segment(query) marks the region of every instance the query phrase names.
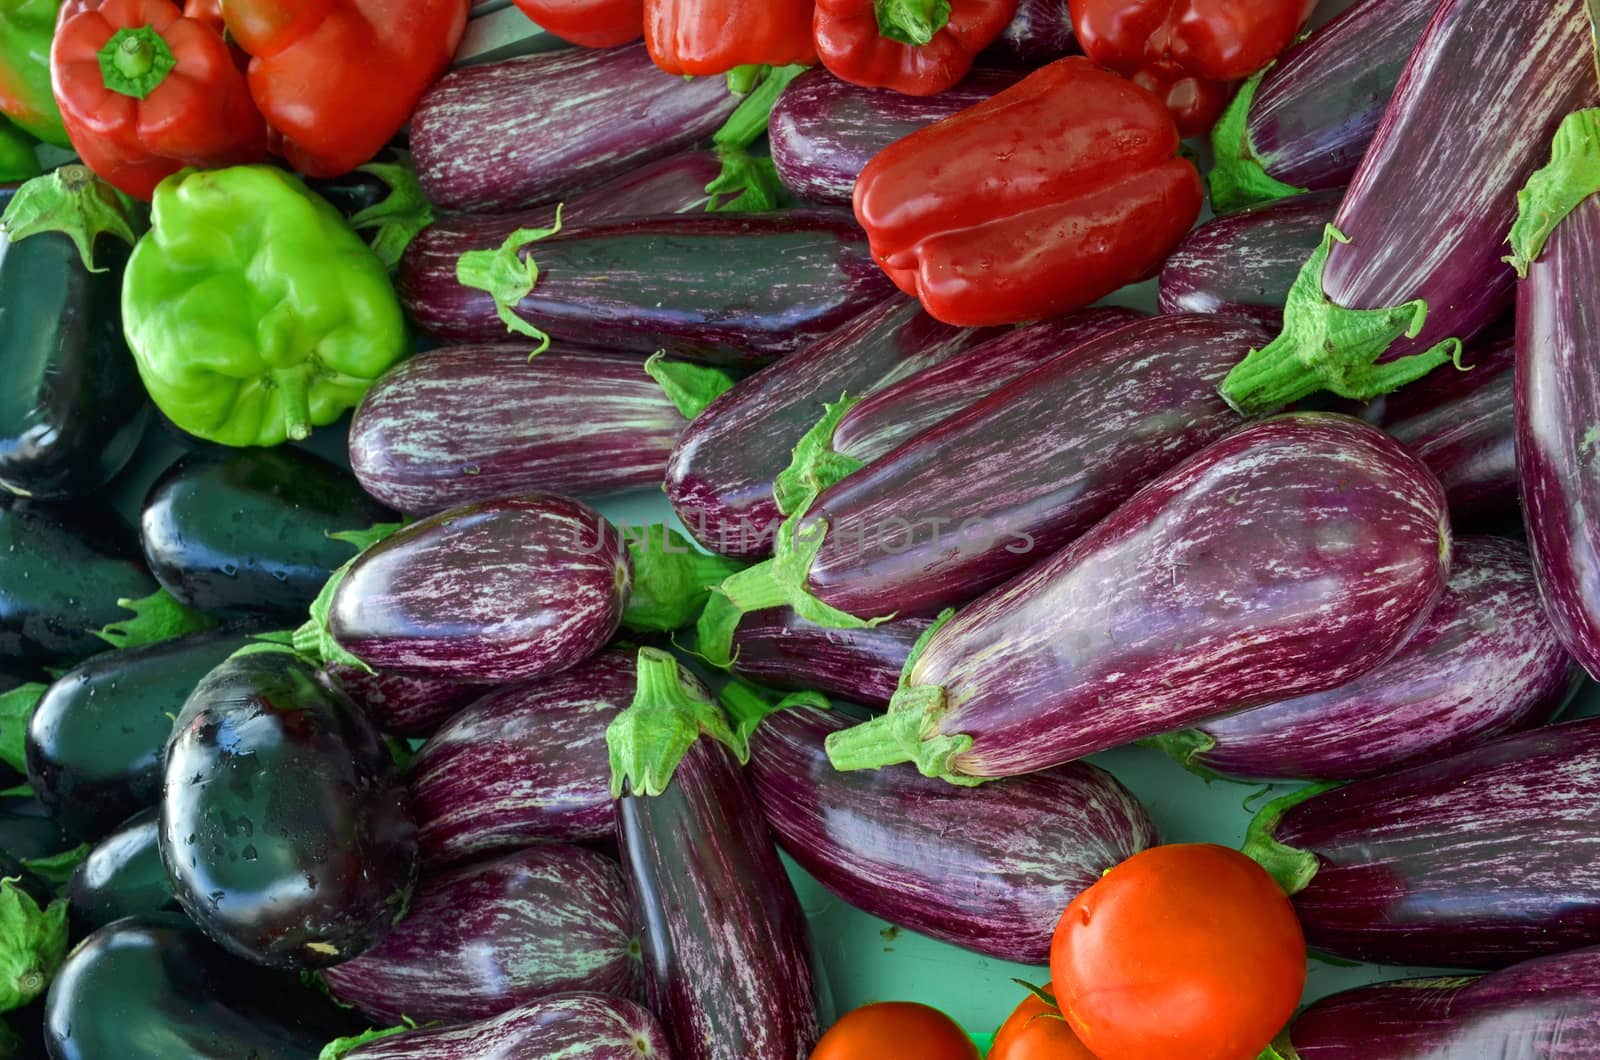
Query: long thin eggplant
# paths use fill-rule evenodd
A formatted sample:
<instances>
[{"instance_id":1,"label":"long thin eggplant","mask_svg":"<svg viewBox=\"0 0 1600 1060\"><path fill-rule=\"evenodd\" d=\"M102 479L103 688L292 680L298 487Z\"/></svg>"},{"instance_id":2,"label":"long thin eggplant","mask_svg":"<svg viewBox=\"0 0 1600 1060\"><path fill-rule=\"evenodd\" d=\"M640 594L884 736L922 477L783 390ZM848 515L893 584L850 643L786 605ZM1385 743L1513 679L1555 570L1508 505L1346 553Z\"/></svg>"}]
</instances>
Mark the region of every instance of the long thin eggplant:
<instances>
[{"instance_id":1,"label":"long thin eggplant","mask_svg":"<svg viewBox=\"0 0 1600 1060\"><path fill-rule=\"evenodd\" d=\"M750 780L768 822L785 851L837 896L876 917L996 958L1035 965L1048 963L1052 936L1063 909L1110 868L1157 841L1156 831L1144 808L1118 781L1096 767L1082 762L972 788L955 787L902 766L870 775L834 770L823 747L827 735L850 727L852 719L810 707L778 710L760 724L751 740ZM724 695L751 694L735 685Z\"/></svg>"},{"instance_id":2,"label":"long thin eggplant","mask_svg":"<svg viewBox=\"0 0 1600 1060\"><path fill-rule=\"evenodd\" d=\"M411 149L419 178L431 202L450 209L472 211L510 210L583 190L710 137L732 113L738 102L716 78L685 80L661 76L642 44L607 50L571 49L459 69L443 77L422 97L411 120Z\"/></svg>"},{"instance_id":3,"label":"long thin eggplant","mask_svg":"<svg viewBox=\"0 0 1600 1060\"><path fill-rule=\"evenodd\" d=\"M1251 78L1240 89L1212 134L1216 162L1210 177L1213 206L1219 213L1312 190L1341 188L1350 183L1373 138L1410 55L1439 4L1437 0L1361 0L1283 54L1277 63Z\"/></svg>"},{"instance_id":4,"label":"long thin eggplant","mask_svg":"<svg viewBox=\"0 0 1600 1060\"><path fill-rule=\"evenodd\" d=\"M424 738L433 734L442 723L471 701L485 694L490 686L446 679L407 676L372 671L345 663L329 663L325 669L373 722L384 732L407 738Z\"/></svg>"},{"instance_id":5,"label":"long thin eggplant","mask_svg":"<svg viewBox=\"0 0 1600 1060\"><path fill-rule=\"evenodd\" d=\"M634 905L643 922L642 945L647 999L666 1029L676 1060L806 1060L820 1034L805 917L733 747L739 743L718 706L697 694L687 694L672 656L646 647L638 657L639 690L634 702L607 730L614 768L612 788L617 795L617 839L623 854Z\"/></svg>"},{"instance_id":6,"label":"long thin eggplant","mask_svg":"<svg viewBox=\"0 0 1600 1060\"><path fill-rule=\"evenodd\" d=\"M1450 536L1442 491L1429 470L1376 428L1349 417L1307 413L1277 417L1237 431L1152 482L1070 546L932 628L912 657L888 715L829 738L829 754L839 768L866 768L913 760L924 773L958 782L1028 773L1235 710L1343 685L1387 661L1422 624L1442 593L1449 567Z\"/></svg>"},{"instance_id":7,"label":"long thin eggplant","mask_svg":"<svg viewBox=\"0 0 1600 1060\"><path fill-rule=\"evenodd\" d=\"M1272 202L1212 220L1193 231L1169 257L1160 274L1159 302L1162 312L1223 313L1246 317L1272 329L1283 324L1283 305L1307 256L1315 251L1344 194L1335 190L1304 194Z\"/></svg>"},{"instance_id":8,"label":"long thin eggplant","mask_svg":"<svg viewBox=\"0 0 1600 1060\"><path fill-rule=\"evenodd\" d=\"M1308 260L1287 301L1281 336L1240 363L1220 388L1231 404L1245 412L1273 411L1323 388L1359 401L1388 392L1460 356L1461 345L1496 320L1510 303L1515 272L1502 261L1505 239L1517 211L1517 195L1563 117L1597 98L1592 40L1585 0L1518 0L1486 4L1478 0L1443 0L1407 62L1396 92L1321 246ZM1470 116L1459 112L1461 100L1473 100Z\"/></svg>"},{"instance_id":9,"label":"long thin eggplant","mask_svg":"<svg viewBox=\"0 0 1600 1060\"><path fill-rule=\"evenodd\" d=\"M1214 389L1233 363L1266 334L1250 322L1211 316L1163 316L1126 326L1052 359L822 492L806 511L783 524L773 560L732 576L721 588L732 608L714 602L700 628L704 644L724 644L738 612L786 604L813 622L848 628L885 615L929 615L972 599L1066 545L1131 496L1140 486L1240 425Z\"/></svg>"},{"instance_id":10,"label":"long thin eggplant","mask_svg":"<svg viewBox=\"0 0 1600 1060\"><path fill-rule=\"evenodd\" d=\"M272 617L286 624L300 621L332 571L352 557L351 546L329 535L360 530L394 519L394 513L366 496L346 471L313 453L285 446L273 449L210 450L191 454L174 463L149 490L140 517L141 540L147 563L160 584L180 603L219 617Z\"/></svg>"},{"instance_id":11,"label":"long thin eggplant","mask_svg":"<svg viewBox=\"0 0 1600 1060\"><path fill-rule=\"evenodd\" d=\"M610 721L632 701L636 684L634 654L613 648L554 678L496 690L457 714L419 750L409 767L408 781L416 811L424 859L442 864L489 852L543 841L574 842L600 840L615 833L615 815L610 792L610 761L603 734Z\"/></svg>"},{"instance_id":12,"label":"long thin eggplant","mask_svg":"<svg viewBox=\"0 0 1600 1060\"><path fill-rule=\"evenodd\" d=\"M388 1027L408 1017L420 1023L436 1020L455 1022L490 1018L548 994L579 990L632 996L639 971L627 894L618 865L608 857L580 847L545 843L493 860L424 876L408 915L374 951L320 972L333 994Z\"/></svg>"},{"instance_id":13,"label":"long thin eggplant","mask_svg":"<svg viewBox=\"0 0 1600 1060\"><path fill-rule=\"evenodd\" d=\"M896 689L906 659L931 620L923 618L896 619L873 627L843 630L813 624L785 607L753 612L742 616L734 633L729 658L710 660L748 679L778 689L794 691L811 690L868 705L886 707Z\"/></svg>"},{"instance_id":14,"label":"long thin eggplant","mask_svg":"<svg viewBox=\"0 0 1600 1060\"><path fill-rule=\"evenodd\" d=\"M51 1060L101 1060L114 1056L126 1060L308 1060L331 1038L352 1032L350 1017L290 976L269 971L240 960L218 948L178 913L146 914L122 920L97 931L71 953L51 986L46 1007L45 1039Z\"/></svg>"},{"instance_id":15,"label":"long thin eggplant","mask_svg":"<svg viewBox=\"0 0 1600 1060\"><path fill-rule=\"evenodd\" d=\"M1345 779L1383 773L1448 755L1508 733L1546 723L1568 702L1582 673L1560 644L1543 613L1529 555L1524 545L1503 538L1467 537L1456 540L1447 589L1421 628L1392 659L1348 684L1208 721L1193 729L1159 738L1158 743L1185 764L1230 776L1270 779Z\"/></svg>"},{"instance_id":16,"label":"long thin eggplant","mask_svg":"<svg viewBox=\"0 0 1600 1060\"><path fill-rule=\"evenodd\" d=\"M1515 734L1431 763L1334 788L1308 787L1264 807L1252 823L1245 850L1268 868L1291 896L1309 945L1336 956L1385 963L1488 969L1593 943L1600 921L1600 719L1585 719Z\"/></svg>"},{"instance_id":17,"label":"long thin eggplant","mask_svg":"<svg viewBox=\"0 0 1600 1060\"><path fill-rule=\"evenodd\" d=\"M1030 68L1041 66L1078 51L1069 0L1020 0L1014 17L985 55Z\"/></svg>"},{"instance_id":18,"label":"long thin eggplant","mask_svg":"<svg viewBox=\"0 0 1600 1060\"><path fill-rule=\"evenodd\" d=\"M439 339L468 342L505 340L508 331L596 348L647 353L659 350L688 359L744 366L764 365L818 340L892 294L894 287L871 257L864 234L847 211L818 209L759 214L724 213L662 216L563 227L558 233L520 229L502 242L471 244L456 234L450 219L435 224L428 254L407 252L397 280L402 300L421 330Z\"/></svg>"},{"instance_id":19,"label":"long thin eggplant","mask_svg":"<svg viewBox=\"0 0 1600 1060\"><path fill-rule=\"evenodd\" d=\"M405 911L418 873L416 834L403 784L377 731L331 680L290 652L275 647L238 654L210 672L193 691L176 720L166 756L160 820L160 849L175 895L185 912L224 949L260 964L287 969L316 968L348 959L370 949Z\"/></svg>"},{"instance_id":20,"label":"long thin eggplant","mask_svg":"<svg viewBox=\"0 0 1600 1060\"><path fill-rule=\"evenodd\" d=\"M526 346L499 344L442 349L410 359L384 375L365 396L350 426L349 449L352 470L366 492L400 511L428 514L462 504L544 490L579 496L591 496L661 485L668 458L688 422L733 383L720 370L653 359L649 375L636 356L557 348L528 361Z\"/></svg>"},{"instance_id":21,"label":"long thin eggplant","mask_svg":"<svg viewBox=\"0 0 1600 1060\"><path fill-rule=\"evenodd\" d=\"M65 890L72 922L78 931L86 933L128 916L167 911L180 911L159 852L159 808L154 806L131 817L96 843L71 877Z\"/></svg>"},{"instance_id":22,"label":"long thin eggplant","mask_svg":"<svg viewBox=\"0 0 1600 1060\"><path fill-rule=\"evenodd\" d=\"M854 85L820 69L801 75L784 89L770 116L769 131L772 158L784 186L797 196L811 202L849 204L857 176L874 154L907 135L983 101L1020 80L1019 71L975 69L956 87L934 96L920 97Z\"/></svg>"},{"instance_id":23,"label":"long thin eggplant","mask_svg":"<svg viewBox=\"0 0 1600 1060\"><path fill-rule=\"evenodd\" d=\"M574 992L548 995L492 1018L460 1026L409 1030L324 1054L319 1060L506 1060L556 1058L567 1060L666 1060L669 1054L665 1035L655 1017L643 1007L626 999L595 993Z\"/></svg>"}]
</instances>

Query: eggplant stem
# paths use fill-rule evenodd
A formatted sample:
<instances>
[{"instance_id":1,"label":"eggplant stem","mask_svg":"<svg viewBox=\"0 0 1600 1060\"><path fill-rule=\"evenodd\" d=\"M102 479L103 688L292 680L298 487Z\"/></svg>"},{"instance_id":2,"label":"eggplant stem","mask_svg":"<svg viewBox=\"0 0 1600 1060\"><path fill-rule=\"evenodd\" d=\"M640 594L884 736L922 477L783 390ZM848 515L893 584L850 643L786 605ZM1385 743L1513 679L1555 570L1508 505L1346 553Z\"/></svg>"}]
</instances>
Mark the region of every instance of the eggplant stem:
<instances>
[{"instance_id":1,"label":"eggplant stem","mask_svg":"<svg viewBox=\"0 0 1600 1060\"><path fill-rule=\"evenodd\" d=\"M837 482L864 467L863 461L836 452L833 447L833 440L839 425L850 410L862 399L844 393L837 402L825 405L825 414L795 445L791 462L774 480L773 493L779 511L786 516L810 506L817 497Z\"/></svg>"},{"instance_id":2,"label":"eggplant stem","mask_svg":"<svg viewBox=\"0 0 1600 1060\"><path fill-rule=\"evenodd\" d=\"M679 361L668 360L663 350L646 359L644 370L657 383L685 420L693 421L716 399L733 387L734 382L728 374L718 369Z\"/></svg>"},{"instance_id":3,"label":"eggplant stem","mask_svg":"<svg viewBox=\"0 0 1600 1060\"><path fill-rule=\"evenodd\" d=\"M700 551L684 537L663 524L651 524L638 534L627 533L627 545L633 568L633 583L622 621L624 627L635 632L671 633L689 624L702 612L715 586L743 568L743 563Z\"/></svg>"},{"instance_id":4,"label":"eggplant stem","mask_svg":"<svg viewBox=\"0 0 1600 1060\"><path fill-rule=\"evenodd\" d=\"M1553 138L1550 162L1532 175L1517 197L1518 215L1508 236L1514 253L1503 259L1515 268L1520 277L1525 277L1531 263L1539 258L1548 239L1562 222L1587 199L1600 191L1600 108L1575 111L1564 119Z\"/></svg>"},{"instance_id":5,"label":"eggplant stem","mask_svg":"<svg viewBox=\"0 0 1600 1060\"><path fill-rule=\"evenodd\" d=\"M1219 215L1250 206L1305 193L1308 189L1291 185L1273 178L1262 164L1250 140L1248 124L1250 107L1264 76L1276 63L1267 66L1244 82L1212 131L1212 140L1215 164L1208 177L1213 210Z\"/></svg>"},{"instance_id":6,"label":"eggplant stem","mask_svg":"<svg viewBox=\"0 0 1600 1060\"><path fill-rule=\"evenodd\" d=\"M653 798L666 791L683 756L702 734L717 740L738 753L738 742L720 707L685 688L676 658L658 649L640 648L637 658L637 683L634 701L607 726L606 734L611 770L611 792L614 798L628 794Z\"/></svg>"},{"instance_id":7,"label":"eggplant stem","mask_svg":"<svg viewBox=\"0 0 1600 1060\"><path fill-rule=\"evenodd\" d=\"M1241 850L1268 871L1287 895L1292 896L1305 888L1319 871L1320 862L1314 853L1284 844L1276 838L1275 832L1285 815L1293 808L1341 785L1327 782L1307 785L1264 806L1251 821Z\"/></svg>"}]
</instances>

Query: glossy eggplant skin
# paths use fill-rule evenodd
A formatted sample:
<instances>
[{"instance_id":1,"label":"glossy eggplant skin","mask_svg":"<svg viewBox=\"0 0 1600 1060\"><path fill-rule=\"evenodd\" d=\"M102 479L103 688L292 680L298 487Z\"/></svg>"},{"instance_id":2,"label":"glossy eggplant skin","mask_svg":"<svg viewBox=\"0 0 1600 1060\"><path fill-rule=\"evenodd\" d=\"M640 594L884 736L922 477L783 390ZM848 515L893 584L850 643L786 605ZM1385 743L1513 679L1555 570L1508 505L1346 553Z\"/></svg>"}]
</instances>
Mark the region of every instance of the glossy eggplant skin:
<instances>
[{"instance_id":1,"label":"glossy eggplant skin","mask_svg":"<svg viewBox=\"0 0 1600 1060\"><path fill-rule=\"evenodd\" d=\"M925 618L894 619L874 627L849 630L833 629L807 621L788 608L771 608L743 615L734 634L732 668L737 675L773 688L794 691L815 691L871 706L886 707L898 684L899 676L913 646L932 621Z\"/></svg>"},{"instance_id":2,"label":"glossy eggplant skin","mask_svg":"<svg viewBox=\"0 0 1600 1060\"><path fill-rule=\"evenodd\" d=\"M666 1029L675 1060L806 1060L821 1034L805 917L748 781L732 751L707 737L691 743L667 788L656 797L625 793L617 807L617 835L635 908L643 921L642 946L647 1001Z\"/></svg>"},{"instance_id":3,"label":"glossy eggplant skin","mask_svg":"<svg viewBox=\"0 0 1600 1060\"><path fill-rule=\"evenodd\" d=\"M875 773L839 772L829 763L823 740L850 725L851 719L810 707L777 711L761 723L751 740L750 781L768 822L784 850L835 895L874 916L992 957L1033 965L1048 964L1052 936L1063 908L1115 865L1158 841L1156 831L1145 809L1118 781L1094 765L1079 763L970 788L956 787L901 765Z\"/></svg>"},{"instance_id":4,"label":"glossy eggplant skin","mask_svg":"<svg viewBox=\"0 0 1600 1060\"><path fill-rule=\"evenodd\" d=\"M1591 241L1600 230L1600 199L1591 197L1576 208L1556 229L1518 289L1515 383L1516 453L1524 514L1539 583L1551 622L1567 649L1591 675L1600 674L1600 581L1594 576L1600 553L1600 477L1591 458L1593 432L1600 419L1600 377L1593 354L1600 331L1600 313L1581 292L1600 279L1600 255Z\"/></svg>"},{"instance_id":5,"label":"glossy eggplant skin","mask_svg":"<svg viewBox=\"0 0 1600 1060\"><path fill-rule=\"evenodd\" d=\"M426 1028L374 1041L345 1054L352 1060L516 1060L520 1058L570 1057L574 1060L668 1060L668 1045L658 1020L639 1004L622 998L596 993L572 992L546 996L487 1020L453 1027Z\"/></svg>"},{"instance_id":6,"label":"glossy eggplant skin","mask_svg":"<svg viewBox=\"0 0 1600 1060\"><path fill-rule=\"evenodd\" d=\"M1016 14L985 55L1030 68L1041 66L1078 51L1071 14L1069 0L1019 0Z\"/></svg>"},{"instance_id":7,"label":"glossy eggplant skin","mask_svg":"<svg viewBox=\"0 0 1600 1060\"><path fill-rule=\"evenodd\" d=\"M165 472L147 494L139 521L145 559L159 583L177 600L201 612L227 618L262 618L297 626L334 568L352 558L353 546L329 537L330 533L364 530L376 524L395 521L395 513L365 494L346 471L311 452L286 446L272 449L205 450L183 457Z\"/></svg>"},{"instance_id":8,"label":"glossy eggplant skin","mask_svg":"<svg viewBox=\"0 0 1600 1060\"><path fill-rule=\"evenodd\" d=\"M529 494L522 497L462 506L407 526L368 550L355 562L333 596L329 627L338 644L371 666L393 673L487 683L504 683L553 674L575 665L598 651L617 629L631 586L632 564L619 531L586 504L552 494Z\"/></svg>"},{"instance_id":9,"label":"glossy eggplant skin","mask_svg":"<svg viewBox=\"0 0 1600 1060\"><path fill-rule=\"evenodd\" d=\"M66 667L109 648L92 632L130 616L116 604L119 598L142 599L160 588L143 566L136 535L117 512L97 502L82 501L69 506L50 506L15 500L0 506L0 659L31 666Z\"/></svg>"},{"instance_id":10,"label":"glossy eggplant skin","mask_svg":"<svg viewBox=\"0 0 1600 1060\"><path fill-rule=\"evenodd\" d=\"M97 842L69 880L65 892L74 929L83 935L128 916L179 910L159 852L159 808L153 807L139 812Z\"/></svg>"},{"instance_id":11,"label":"glossy eggplant skin","mask_svg":"<svg viewBox=\"0 0 1600 1060\"><path fill-rule=\"evenodd\" d=\"M846 82L819 68L799 76L783 90L769 120L771 155L783 185L796 196L811 202L849 205L857 176L871 158L890 144L926 126L983 101L1020 80L1019 71L975 69L956 87L934 96L916 97L885 89L868 88Z\"/></svg>"},{"instance_id":12,"label":"glossy eggplant skin","mask_svg":"<svg viewBox=\"0 0 1600 1060\"><path fill-rule=\"evenodd\" d=\"M405 911L418 874L416 835L404 787L386 747L371 723L326 676L286 650L266 650L236 656L210 672L193 691L175 723L166 758L160 822L161 855L180 905L221 947L258 964L287 969L319 968L369 950Z\"/></svg>"},{"instance_id":13,"label":"glossy eggplant skin","mask_svg":"<svg viewBox=\"0 0 1600 1060\"><path fill-rule=\"evenodd\" d=\"M175 719L202 678L250 640L247 634L236 632L198 633L134 649L103 653L70 670L50 686L36 708L28 728L26 749L29 781L39 799L68 833L87 842L97 839L136 812L157 804L161 792L164 757Z\"/></svg>"},{"instance_id":14,"label":"glossy eggplant skin","mask_svg":"<svg viewBox=\"0 0 1600 1060\"><path fill-rule=\"evenodd\" d=\"M95 241L97 272L89 272L70 236L47 231L13 243L0 232L0 376L6 383L0 406L0 487L21 495L46 500L86 496L104 485L131 459L149 418L149 403L122 334L120 304L121 276L129 248L111 236Z\"/></svg>"},{"instance_id":15,"label":"glossy eggplant skin","mask_svg":"<svg viewBox=\"0 0 1600 1060\"><path fill-rule=\"evenodd\" d=\"M434 679L365 671L352 665L331 662L324 668L373 722L384 732L407 738L426 738L465 705L486 693L490 686L443 679Z\"/></svg>"},{"instance_id":16,"label":"glossy eggplant skin","mask_svg":"<svg viewBox=\"0 0 1600 1060\"><path fill-rule=\"evenodd\" d=\"M1386 963L1491 969L1592 943L1600 924L1600 860L1594 856L1599 838L1600 719L1584 719L1508 736L1440 760L1316 794L1285 809L1271 804L1259 814L1252 830L1280 844L1261 859L1269 863L1287 850L1295 867L1292 899L1310 946L1340 957ZM1264 844L1247 844L1253 856Z\"/></svg>"},{"instance_id":17,"label":"glossy eggplant skin","mask_svg":"<svg viewBox=\"0 0 1600 1060\"><path fill-rule=\"evenodd\" d=\"M48 813L43 805L35 798L0 798L0 850L23 862L52 857L70 850L79 845L77 840L67 834Z\"/></svg>"},{"instance_id":18,"label":"glossy eggplant skin","mask_svg":"<svg viewBox=\"0 0 1600 1060\"><path fill-rule=\"evenodd\" d=\"M549 994L571 991L594 991L628 997L634 993L638 958L630 953L633 931L625 886L615 861L582 847L542 843L493 860L424 876L409 914L375 950L320 973L335 995L383 1026L395 1025L406 1015L422 1023L434 1020L453 1022L486 1019Z\"/></svg>"},{"instance_id":19,"label":"glossy eggplant skin","mask_svg":"<svg viewBox=\"0 0 1600 1060\"><path fill-rule=\"evenodd\" d=\"M368 493L405 512L428 514L463 504L541 489L577 496L594 496L661 485L668 456L688 423L663 390L643 369L637 356L572 349L550 349L529 362L525 343L450 347L411 358L385 374L366 394L350 427L350 461L355 476Z\"/></svg>"},{"instance_id":20,"label":"glossy eggplant skin","mask_svg":"<svg viewBox=\"0 0 1600 1060\"><path fill-rule=\"evenodd\" d=\"M684 526L705 548L731 557L753 559L769 554L781 516L773 496L773 480L789 465L791 450L824 413L824 405L846 394L864 395L924 370L1001 333L996 329L957 329L934 320L913 300L897 294L821 341L749 377L713 402L685 431L667 464L666 493Z\"/></svg>"},{"instance_id":21,"label":"glossy eggplant skin","mask_svg":"<svg viewBox=\"0 0 1600 1060\"><path fill-rule=\"evenodd\" d=\"M1324 997L1300 1012L1274 1045L1286 1060L1370 1060L1381 1044L1382 1056L1398 1059L1431 1055L1427 1051L1450 1026L1451 1004L1480 977L1468 976L1405 980L1370 984Z\"/></svg>"},{"instance_id":22,"label":"glossy eggplant skin","mask_svg":"<svg viewBox=\"0 0 1600 1060\"><path fill-rule=\"evenodd\" d=\"M581 842L607 838L614 833L615 815L610 790L610 760L605 738L606 726L632 701L637 683L634 653L611 649L554 678L494 690L455 715L416 753L408 774L424 859L431 863L455 862L487 852L544 841Z\"/></svg>"},{"instance_id":23,"label":"glossy eggplant skin","mask_svg":"<svg viewBox=\"0 0 1600 1060\"><path fill-rule=\"evenodd\" d=\"M565 226L559 234L525 245L520 256L539 265L539 281L513 309L517 316L563 343L646 354L659 350L684 359L746 367L765 365L821 339L893 293L895 287L870 256L865 235L847 210L818 209L756 214L706 213L649 217ZM458 282L457 262L464 251L498 251L500 243L469 244L454 234L448 218L433 225L432 254L413 247L403 259L397 283L402 302L421 330L437 339L464 342L502 341L509 335L490 294Z\"/></svg>"},{"instance_id":24,"label":"glossy eggplant skin","mask_svg":"<svg viewBox=\"0 0 1600 1060\"><path fill-rule=\"evenodd\" d=\"M51 1060L100 1060L109 1056L137 1060L170 1060L181 1057L197 1060L307 1060L333 1038L353 1032L350 1018L292 977L263 969L225 953L178 913L156 913L126 918L97 931L71 953L47 993L45 1036Z\"/></svg>"},{"instance_id":25,"label":"glossy eggplant skin","mask_svg":"<svg viewBox=\"0 0 1600 1060\"><path fill-rule=\"evenodd\" d=\"M1345 685L1204 722L1194 730L1215 745L1191 755L1187 762L1225 775L1266 779L1342 779L1379 774L1449 755L1502 735L1549 722L1576 690L1582 672L1563 649L1543 613L1528 551L1521 543L1502 538L1466 537L1456 539L1447 589L1419 631L1385 664Z\"/></svg>"},{"instance_id":26,"label":"glossy eggplant skin","mask_svg":"<svg viewBox=\"0 0 1600 1060\"><path fill-rule=\"evenodd\" d=\"M1307 258L1315 251L1339 204L1343 191L1337 189L1289 197L1223 216L1203 224L1181 242L1160 271L1159 302L1162 313L1220 313L1245 317L1271 329L1282 326L1284 301Z\"/></svg>"}]
</instances>

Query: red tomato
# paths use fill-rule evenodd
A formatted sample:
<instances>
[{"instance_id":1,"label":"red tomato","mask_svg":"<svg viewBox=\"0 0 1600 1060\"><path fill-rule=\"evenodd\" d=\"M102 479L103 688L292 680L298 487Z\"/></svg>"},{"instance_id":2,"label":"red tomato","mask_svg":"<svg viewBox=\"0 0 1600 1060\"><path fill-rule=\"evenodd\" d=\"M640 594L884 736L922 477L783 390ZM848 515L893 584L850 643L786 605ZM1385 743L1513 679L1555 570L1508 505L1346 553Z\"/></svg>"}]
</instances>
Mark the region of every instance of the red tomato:
<instances>
[{"instance_id":1,"label":"red tomato","mask_svg":"<svg viewBox=\"0 0 1600 1060\"><path fill-rule=\"evenodd\" d=\"M847 1014L827 1032L811 1054L811 1060L886 1060L903 1057L918 1060L980 1060L980 1055L968 1036L947 1016L935 1009L917 1003L888 1002L864 1006Z\"/></svg>"},{"instance_id":2,"label":"red tomato","mask_svg":"<svg viewBox=\"0 0 1600 1060\"><path fill-rule=\"evenodd\" d=\"M1060 920L1052 943L1051 970L1059 1004L1079 1039L1102 1060L1253 1060L1290 1018L1301 996L1306 976L1304 937L1289 901L1275 882L1255 861L1231 849L1213 845L1170 845L1149 849L1123 862L1075 900Z\"/></svg>"},{"instance_id":3,"label":"red tomato","mask_svg":"<svg viewBox=\"0 0 1600 1060\"><path fill-rule=\"evenodd\" d=\"M1058 1010L1048 1005L1036 996L1030 994L1017 1007L998 1031L987 1060L1100 1060L1082 1044ZM1052 989L1048 984L1045 989L1049 993Z\"/></svg>"}]
</instances>

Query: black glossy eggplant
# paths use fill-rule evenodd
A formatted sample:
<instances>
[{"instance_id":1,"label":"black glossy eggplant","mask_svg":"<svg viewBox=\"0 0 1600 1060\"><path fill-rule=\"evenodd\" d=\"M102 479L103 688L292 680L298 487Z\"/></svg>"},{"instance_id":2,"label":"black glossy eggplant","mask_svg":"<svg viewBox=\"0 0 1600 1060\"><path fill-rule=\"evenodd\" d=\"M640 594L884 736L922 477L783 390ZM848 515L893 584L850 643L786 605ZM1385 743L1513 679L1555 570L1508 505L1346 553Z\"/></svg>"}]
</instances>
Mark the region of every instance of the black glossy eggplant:
<instances>
[{"instance_id":1,"label":"black glossy eggplant","mask_svg":"<svg viewBox=\"0 0 1600 1060\"><path fill-rule=\"evenodd\" d=\"M45 1038L51 1060L274 1060L310 1060L330 1040L359 1030L348 1015L292 977L259 968L226 954L179 914L165 913L126 918L95 932L70 954L50 989L46 1005Z\"/></svg>"},{"instance_id":2,"label":"black glossy eggplant","mask_svg":"<svg viewBox=\"0 0 1600 1060\"><path fill-rule=\"evenodd\" d=\"M271 647L237 655L208 674L192 692L175 724L166 757L160 826L161 854L180 905L219 945L254 962L281 968L321 967L355 957L383 938L407 908L418 870L417 840L406 793L385 744L367 718L331 680L289 651Z\"/></svg>"},{"instance_id":3,"label":"black glossy eggplant","mask_svg":"<svg viewBox=\"0 0 1600 1060\"><path fill-rule=\"evenodd\" d=\"M137 811L155 805L160 798L163 759L175 717L202 678L250 640L243 632L197 634L130 650L101 654L67 672L47 689L34 712L27 734L28 776L36 794L69 834L84 840L95 840Z\"/></svg>"},{"instance_id":4,"label":"black glossy eggplant","mask_svg":"<svg viewBox=\"0 0 1600 1060\"><path fill-rule=\"evenodd\" d=\"M175 599L199 611L223 617L268 617L297 625L333 570L354 556L354 547L328 535L359 530L395 520L395 514L367 495L349 473L309 451L288 447L197 452L178 460L149 490L139 521L144 555L153 575Z\"/></svg>"},{"instance_id":5,"label":"black glossy eggplant","mask_svg":"<svg viewBox=\"0 0 1600 1060\"><path fill-rule=\"evenodd\" d=\"M70 859L74 868L77 862L72 857L81 845L65 832L36 798L13 797L0 799L0 849L28 866L65 862Z\"/></svg>"},{"instance_id":6,"label":"black glossy eggplant","mask_svg":"<svg viewBox=\"0 0 1600 1060\"><path fill-rule=\"evenodd\" d=\"M133 816L97 842L69 880L65 891L74 931L85 934L127 916L180 910L159 853L159 808L153 806Z\"/></svg>"},{"instance_id":7,"label":"black glossy eggplant","mask_svg":"<svg viewBox=\"0 0 1600 1060\"><path fill-rule=\"evenodd\" d=\"M130 460L146 426L150 407L122 333L120 305L121 275L133 237L133 222L117 193L76 164L35 179L18 192L0 224L0 378L5 380L4 400L0 400L0 486L25 496L56 500L89 494L109 481ZM65 218L81 217L81 230L73 232Z\"/></svg>"}]
</instances>

